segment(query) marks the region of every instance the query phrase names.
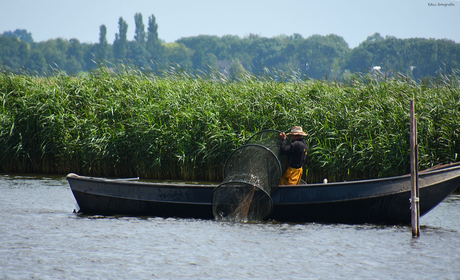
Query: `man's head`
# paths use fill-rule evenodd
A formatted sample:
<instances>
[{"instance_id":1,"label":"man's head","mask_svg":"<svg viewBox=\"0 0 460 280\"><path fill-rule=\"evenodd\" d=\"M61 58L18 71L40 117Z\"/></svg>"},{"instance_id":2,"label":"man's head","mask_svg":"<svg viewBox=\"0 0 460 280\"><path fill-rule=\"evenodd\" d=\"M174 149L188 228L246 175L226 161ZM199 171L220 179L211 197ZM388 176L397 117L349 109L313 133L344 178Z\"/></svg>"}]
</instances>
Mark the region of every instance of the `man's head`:
<instances>
[{"instance_id":1,"label":"man's head","mask_svg":"<svg viewBox=\"0 0 460 280\"><path fill-rule=\"evenodd\" d=\"M299 126L293 126L291 130L287 135L291 135L291 139L294 140L301 138L304 136L305 136L309 135L301 129L303 128Z\"/></svg>"}]
</instances>

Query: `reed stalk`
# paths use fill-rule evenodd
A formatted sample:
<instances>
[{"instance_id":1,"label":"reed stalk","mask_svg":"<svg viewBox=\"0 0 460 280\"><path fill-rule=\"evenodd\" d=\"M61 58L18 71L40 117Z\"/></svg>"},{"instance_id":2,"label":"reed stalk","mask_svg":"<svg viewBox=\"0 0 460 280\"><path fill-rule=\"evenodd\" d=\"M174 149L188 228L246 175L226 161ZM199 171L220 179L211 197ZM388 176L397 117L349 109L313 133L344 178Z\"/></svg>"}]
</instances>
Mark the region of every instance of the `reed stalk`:
<instances>
[{"instance_id":1,"label":"reed stalk","mask_svg":"<svg viewBox=\"0 0 460 280\"><path fill-rule=\"evenodd\" d=\"M349 80L339 82L306 79L295 73L278 73L256 77L247 73L235 81L227 79L220 72L193 73L174 66L158 74L126 65L103 65L84 76L70 76L57 72L49 77L3 71L0 78L0 173L45 173L64 174L72 172L87 175L103 176L216 181L222 180L222 168L227 156L256 132L265 129L289 130L292 125L300 125L310 134L307 138L310 148L309 160L305 169L307 182L320 182L325 178L332 181L374 178L405 174L409 173L409 100L415 99L419 136L420 168L424 169L438 164L458 161L460 146L460 101L459 70L418 81L397 72L382 78L366 73L353 75Z\"/></svg>"}]
</instances>

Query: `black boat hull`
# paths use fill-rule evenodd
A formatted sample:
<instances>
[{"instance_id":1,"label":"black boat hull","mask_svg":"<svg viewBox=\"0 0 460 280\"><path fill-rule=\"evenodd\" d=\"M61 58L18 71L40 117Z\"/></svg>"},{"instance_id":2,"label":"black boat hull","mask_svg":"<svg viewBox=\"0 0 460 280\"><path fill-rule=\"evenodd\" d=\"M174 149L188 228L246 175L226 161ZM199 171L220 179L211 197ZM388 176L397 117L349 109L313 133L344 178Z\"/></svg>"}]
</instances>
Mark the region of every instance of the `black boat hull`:
<instances>
[{"instance_id":1,"label":"black boat hull","mask_svg":"<svg viewBox=\"0 0 460 280\"><path fill-rule=\"evenodd\" d=\"M288 186L281 186L272 194L273 204L273 209L268 219L284 222L313 222L359 224L369 223L376 224L410 224L410 176L402 176L380 179L337 183ZM173 184L149 183L124 180L114 180L81 176L74 174L69 174L67 178L82 214L149 216L213 219L211 196L215 185ZM453 166L427 172L420 173L419 177L420 199L420 214L424 215L436 206L460 185L460 166Z\"/></svg>"}]
</instances>

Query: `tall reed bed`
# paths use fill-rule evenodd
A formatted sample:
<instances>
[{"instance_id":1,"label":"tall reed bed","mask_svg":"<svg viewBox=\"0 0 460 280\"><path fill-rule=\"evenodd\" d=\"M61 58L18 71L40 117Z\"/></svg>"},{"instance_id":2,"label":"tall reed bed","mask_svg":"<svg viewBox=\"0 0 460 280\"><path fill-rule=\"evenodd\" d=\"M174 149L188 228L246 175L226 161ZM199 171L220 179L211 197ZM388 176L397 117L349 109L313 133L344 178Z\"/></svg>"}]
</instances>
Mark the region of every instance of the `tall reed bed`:
<instances>
[{"instance_id":1,"label":"tall reed bed","mask_svg":"<svg viewBox=\"0 0 460 280\"><path fill-rule=\"evenodd\" d=\"M178 68L171 68L159 75L122 65L115 69L103 66L85 76L75 77L57 73L52 76L41 77L4 71L0 78L0 172L43 173L70 173L104 176L138 176L149 178L220 181L222 177L222 168L227 156L256 132L265 129L289 130L292 125L301 125L309 134L310 155L306 170L307 182L317 182L327 177L330 181L374 178L409 173L409 100L415 99L419 134L420 168L424 169L437 164L457 161L460 148L460 100L459 71L417 82L406 76L397 73L390 77L365 74L356 75L344 82L301 79L295 75L274 73L263 77L243 76L237 81L228 80L219 73L190 74Z\"/></svg>"}]
</instances>

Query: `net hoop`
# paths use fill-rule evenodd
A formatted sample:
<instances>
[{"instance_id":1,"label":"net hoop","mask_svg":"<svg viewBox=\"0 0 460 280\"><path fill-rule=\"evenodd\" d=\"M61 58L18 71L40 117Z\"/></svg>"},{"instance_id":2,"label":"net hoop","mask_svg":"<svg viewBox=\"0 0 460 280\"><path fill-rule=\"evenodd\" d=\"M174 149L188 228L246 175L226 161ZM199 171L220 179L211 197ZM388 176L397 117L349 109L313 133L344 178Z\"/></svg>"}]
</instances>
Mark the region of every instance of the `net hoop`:
<instances>
[{"instance_id":1,"label":"net hoop","mask_svg":"<svg viewBox=\"0 0 460 280\"><path fill-rule=\"evenodd\" d=\"M282 131L271 129L265 129L267 130L262 130L256 133L249 138L246 142L246 144L251 144L251 141L253 141L255 137L259 136L264 133L271 132L279 134L283 133L282 132Z\"/></svg>"},{"instance_id":2,"label":"net hoop","mask_svg":"<svg viewBox=\"0 0 460 280\"><path fill-rule=\"evenodd\" d=\"M273 151L266 147L259 144L246 144L236 149L228 156L224 165L223 173L223 177L224 179L223 183L227 182L227 178L230 172L228 169L229 162L233 157L235 153L241 152L242 149L246 149L248 147L257 147L262 149L266 151L270 154L272 158L274 158L278 168L280 176L279 180L272 186L274 192L275 188L276 189L280 182L282 174L282 169L281 164L278 157L273 153ZM271 191L270 194L272 193Z\"/></svg>"},{"instance_id":3,"label":"net hoop","mask_svg":"<svg viewBox=\"0 0 460 280\"><path fill-rule=\"evenodd\" d=\"M270 195L267 191L262 188L258 186L256 186L245 181L231 181L229 182L225 182L220 184L216 187L214 188L212 192L212 197L216 191L217 190L221 187L232 184L241 184L251 186L255 188L256 188L261 191L270 198L271 201L271 197Z\"/></svg>"},{"instance_id":4,"label":"net hoop","mask_svg":"<svg viewBox=\"0 0 460 280\"><path fill-rule=\"evenodd\" d=\"M264 219L271 213L273 206L271 195L278 186L281 179L281 166L278 157L268 148L262 145L256 144L246 144L236 149L230 154L226 160L223 173L224 181L212 191L212 202L213 214L216 220L233 221L259 221Z\"/></svg>"},{"instance_id":5,"label":"net hoop","mask_svg":"<svg viewBox=\"0 0 460 280\"><path fill-rule=\"evenodd\" d=\"M290 159L290 155L285 154L281 154L280 148L282 141L279 135L284 132L278 130L272 129L267 129L258 132L251 136L246 142L246 144L258 144L266 147L270 149L277 157L280 163L282 170L282 174L284 174L288 167ZM291 142L289 138L286 138L286 143L288 146Z\"/></svg>"},{"instance_id":6,"label":"net hoop","mask_svg":"<svg viewBox=\"0 0 460 280\"><path fill-rule=\"evenodd\" d=\"M237 222L242 222L259 221L271 214L273 207L273 201L270 195L262 188L255 186L244 181L231 181L233 182L222 183L212 191L212 209L215 220Z\"/></svg>"}]
</instances>

